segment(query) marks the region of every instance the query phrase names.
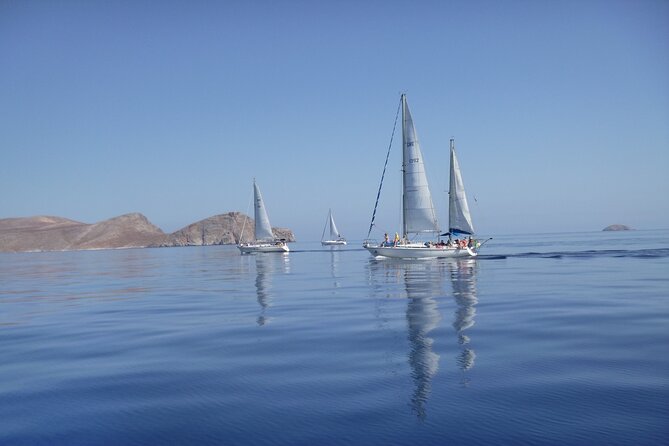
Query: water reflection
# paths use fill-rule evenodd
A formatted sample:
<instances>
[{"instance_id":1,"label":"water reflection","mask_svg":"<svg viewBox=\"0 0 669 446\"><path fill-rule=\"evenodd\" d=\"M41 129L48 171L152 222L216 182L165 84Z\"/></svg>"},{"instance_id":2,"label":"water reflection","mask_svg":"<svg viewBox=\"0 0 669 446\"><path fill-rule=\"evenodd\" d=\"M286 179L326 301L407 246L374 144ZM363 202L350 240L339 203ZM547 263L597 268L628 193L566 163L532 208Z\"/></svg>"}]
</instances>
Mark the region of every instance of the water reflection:
<instances>
[{"instance_id":1,"label":"water reflection","mask_svg":"<svg viewBox=\"0 0 669 446\"><path fill-rule=\"evenodd\" d=\"M462 382L465 386L469 381L464 372L473 368L476 356L474 351L470 346L471 339L464 333L475 324L474 318L476 311L475 307L477 303L476 274L477 262L472 259L460 259L460 260L449 262L450 276L454 297L457 307L453 324L458 336L458 341L461 347L461 351L457 359L459 367L463 373Z\"/></svg>"},{"instance_id":2,"label":"water reflection","mask_svg":"<svg viewBox=\"0 0 669 446\"><path fill-rule=\"evenodd\" d=\"M333 287L338 288L341 286L339 281L340 277L338 269L339 263L339 257L340 255L338 246L330 246L331 268L331 276L333 280Z\"/></svg>"},{"instance_id":3,"label":"water reflection","mask_svg":"<svg viewBox=\"0 0 669 446\"><path fill-rule=\"evenodd\" d=\"M419 419L426 419L426 407L431 391L433 379L439 370L440 355L435 352L435 343L433 330L438 327L442 318L438 302L447 298L449 293L446 289L446 277L449 277L456 306L453 325L458 337L458 344L462 347L457 359L458 367L463 373L463 383L467 383L464 372L474 367L475 352L470 346L470 339L464 332L474 325L475 308L477 297L475 276L476 260L452 260L442 259L435 261L416 262L370 259L370 277L374 291L384 290L385 297L407 297L406 317L409 346L408 358L413 384L413 391L410 404L413 411ZM391 285L403 285L403 293L397 291L397 287ZM385 287L378 281L385 282L391 286Z\"/></svg>"},{"instance_id":4,"label":"water reflection","mask_svg":"<svg viewBox=\"0 0 669 446\"><path fill-rule=\"evenodd\" d=\"M277 272L288 273L290 269L289 258L287 254L277 254L273 253L265 254L255 254L256 274L256 278L255 282L257 297L257 301L260 307L260 312L257 319L257 325L262 326L269 322L270 318L265 314L271 305L272 295L272 278Z\"/></svg>"},{"instance_id":5,"label":"water reflection","mask_svg":"<svg viewBox=\"0 0 669 446\"><path fill-rule=\"evenodd\" d=\"M414 263L407 266L403 273L404 283L408 299L406 314L410 350L408 358L414 383L414 391L411 401L412 408L419 418L424 419L426 415L425 406L431 391L431 385L432 379L439 369L439 355L432 350L434 341L429 333L440 324L441 316L436 300L443 295L442 287L443 275L440 268L432 262L429 263Z\"/></svg>"}]
</instances>

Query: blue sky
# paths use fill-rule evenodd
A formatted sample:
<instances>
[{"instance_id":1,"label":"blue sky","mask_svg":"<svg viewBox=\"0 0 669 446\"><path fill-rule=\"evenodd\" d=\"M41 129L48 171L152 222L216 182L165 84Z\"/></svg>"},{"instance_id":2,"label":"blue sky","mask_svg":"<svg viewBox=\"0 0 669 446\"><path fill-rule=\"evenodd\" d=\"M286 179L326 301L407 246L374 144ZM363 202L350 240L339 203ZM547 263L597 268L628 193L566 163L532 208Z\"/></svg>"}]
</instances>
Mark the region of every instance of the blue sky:
<instances>
[{"instance_id":1,"label":"blue sky","mask_svg":"<svg viewBox=\"0 0 669 446\"><path fill-rule=\"evenodd\" d=\"M0 13L0 217L56 215L91 223L129 212L141 212L167 232L203 218L233 210L248 211L255 176L265 198L272 225L293 228L299 240L319 240L328 209L332 208L341 231L351 239L365 237L401 91L406 92L422 147L438 216L446 227L449 137L455 138L476 229L482 234L597 230L616 222L647 230L669 226L669 1L509 1L361 2L259 1L189 2L1 1ZM399 227L400 156L395 144L378 215L379 232Z\"/></svg>"}]
</instances>

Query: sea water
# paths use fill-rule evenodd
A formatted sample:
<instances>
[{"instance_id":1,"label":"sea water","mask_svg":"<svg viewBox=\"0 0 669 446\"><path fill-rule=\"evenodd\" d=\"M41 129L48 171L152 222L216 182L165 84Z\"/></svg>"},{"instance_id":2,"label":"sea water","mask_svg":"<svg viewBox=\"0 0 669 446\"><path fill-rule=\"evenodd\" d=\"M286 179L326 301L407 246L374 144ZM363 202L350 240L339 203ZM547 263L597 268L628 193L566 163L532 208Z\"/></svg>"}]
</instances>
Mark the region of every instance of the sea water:
<instances>
[{"instance_id":1,"label":"sea water","mask_svg":"<svg viewBox=\"0 0 669 446\"><path fill-rule=\"evenodd\" d=\"M656 445L669 443L669 231L634 231L496 237L485 244L478 260L376 260L356 242L342 248L321 248L319 243L293 243L289 254L240 255L234 246L8 254L0 254L0 445L347 445L517 444L540 445Z\"/></svg>"}]
</instances>

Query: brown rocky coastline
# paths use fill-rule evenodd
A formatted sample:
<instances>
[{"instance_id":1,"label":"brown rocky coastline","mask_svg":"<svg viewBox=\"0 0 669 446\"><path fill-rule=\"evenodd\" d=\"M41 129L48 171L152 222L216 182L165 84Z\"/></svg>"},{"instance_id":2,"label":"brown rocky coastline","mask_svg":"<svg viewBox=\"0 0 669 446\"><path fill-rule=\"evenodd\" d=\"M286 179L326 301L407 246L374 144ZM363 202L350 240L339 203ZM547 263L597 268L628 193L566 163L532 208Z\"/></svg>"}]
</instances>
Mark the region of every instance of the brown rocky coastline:
<instances>
[{"instance_id":1,"label":"brown rocky coastline","mask_svg":"<svg viewBox=\"0 0 669 446\"><path fill-rule=\"evenodd\" d=\"M189 246L232 244L237 243L244 227L243 240L250 240L253 236L254 220L239 212L230 212L225 214L216 215L194 223L172 233L165 233L140 213L130 213L92 224L83 223L65 218L52 216L43 216L0 219L0 252L62 251L75 250ZM294 234L290 229L280 228L273 228L274 235L294 242Z\"/></svg>"}]
</instances>

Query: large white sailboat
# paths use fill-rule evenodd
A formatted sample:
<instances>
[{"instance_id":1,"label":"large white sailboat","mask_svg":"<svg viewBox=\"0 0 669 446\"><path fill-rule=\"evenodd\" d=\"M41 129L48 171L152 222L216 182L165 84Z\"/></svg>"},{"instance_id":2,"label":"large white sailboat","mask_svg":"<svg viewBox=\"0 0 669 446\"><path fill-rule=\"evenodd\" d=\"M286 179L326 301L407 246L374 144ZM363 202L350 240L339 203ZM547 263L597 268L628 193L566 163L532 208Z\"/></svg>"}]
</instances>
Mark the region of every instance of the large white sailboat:
<instances>
[{"instance_id":1,"label":"large white sailboat","mask_svg":"<svg viewBox=\"0 0 669 446\"><path fill-rule=\"evenodd\" d=\"M402 233L402 238L398 233L392 241L386 236L384 242L378 243L367 240L363 245L373 256L410 259L449 257L476 257L477 242L470 239L474 232L461 174L455 151L454 140L450 142L449 228L448 241L417 241L418 236L429 233L436 239L440 232L426 174L424 160L421 152L415 127L407 104L406 95L401 94L403 154ZM462 240L453 240L451 235L462 236ZM374 225L375 207L370 230Z\"/></svg>"},{"instance_id":2,"label":"large white sailboat","mask_svg":"<svg viewBox=\"0 0 669 446\"><path fill-rule=\"evenodd\" d=\"M340 234L336 226L331 209L330 208L323 231L321 242L322 246L346 245L347 243L346 239ZM329 238L325 239L326 230L328 229L329 225Z\"/></svg>"},{"instance_id":3,"label":"large white sailboat","mask_svg":"<svg viewBox=\"0 0 669 446\"><path fill-rule=\"evenodd\" d=\"M246 253L267 252L289 252L288 246L285 240L275 238L269 220L262 196L254 178L253 186L254 188L254 217L255 221L254 234L254 240L245 243L240 240L238 247L242 254ZM242 227L242 234L244 232Z\"/></svg>"}]
</instances>

